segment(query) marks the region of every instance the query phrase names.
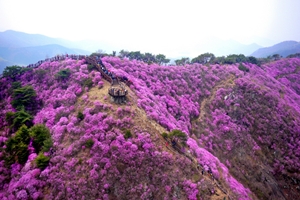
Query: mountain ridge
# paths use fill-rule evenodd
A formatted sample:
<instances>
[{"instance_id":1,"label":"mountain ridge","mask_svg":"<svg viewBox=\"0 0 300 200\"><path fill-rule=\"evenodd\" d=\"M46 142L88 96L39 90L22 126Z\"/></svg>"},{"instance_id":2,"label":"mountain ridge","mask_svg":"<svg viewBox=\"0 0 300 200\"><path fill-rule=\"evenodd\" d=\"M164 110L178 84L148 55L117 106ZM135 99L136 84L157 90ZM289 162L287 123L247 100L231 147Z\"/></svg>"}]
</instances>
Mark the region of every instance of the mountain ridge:
<instances>
[{"instance_id":1,"label":"mountain ridge","mask_svg":"<svg viewBox=\"0 0 300 200\"><path fill-rule=\"evenodd\" d=\"M261 48L251 54L251 56L257 57L259 58L271 56L275 54L278 54L283 57L287 57L289 55L297 53L300 53L300 42L294 41L290 40L292 41L284 41L276 44L272 46L268 47Z\"/></svg>"}]
</instances>

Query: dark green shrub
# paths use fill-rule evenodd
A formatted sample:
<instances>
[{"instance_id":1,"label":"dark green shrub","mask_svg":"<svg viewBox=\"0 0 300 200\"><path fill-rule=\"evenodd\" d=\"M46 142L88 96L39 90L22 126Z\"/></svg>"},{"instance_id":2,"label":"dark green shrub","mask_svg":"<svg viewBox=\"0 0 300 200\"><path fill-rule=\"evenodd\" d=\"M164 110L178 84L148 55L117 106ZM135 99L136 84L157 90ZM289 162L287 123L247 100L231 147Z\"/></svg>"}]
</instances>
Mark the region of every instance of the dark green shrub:
<instances>
[{"instance_id":1,"label":"dark green shrub","mask_svg":"<svg viewBox=\"0 0 300 200\"><path fill-rule=\"evenodd\" d=\"M30 140L30 135L29 131L30 132L27 126L26 125L22 125L18 130L15 135L14 137L15 139L18 143L23 142L25 144L29 144Z\"/></svg>"},{"instance_id":2,"label":"dark green shrub","mask_svg":"<svg viewBox=\"0 0 300 200\"><path fill-rule=\"evenodd\" d=\"M59 71L55 76L55 78L61 81L68 79L71 74L71 73L70 69L63 69Z\"/></svg>"},{"instance_id":3,"label":"dark green shrub","mask_svg":"<svg viewBox=\"0 0 300 200\"><path fill-rule=\"evenodd\" d=\"M39 153L39 154L36 158L35 160L38 168L42 169L43 170L48 166L50 158L46 156L42 153Z\"/></svg>"},{"instance_id":4,"label":"dark green shrub","mask_svg":"<svg viewBox=\"0 0 300 200\"><path fill-rule=\"evenodd\" d=\"M166 139L168 138L168 134L164 132L163 131L162 136L165 140Z\"/></svg>"},{"instance_id":5,"label":"dark green shrub","mask_svg":"<svg viewBox=\"0 0 300 200\"><path fill-rule=\"evenodd\" d=\"M22 86L21 82L15 81L14 83L13 81L11 87L8 91L9 94L12 95L14 90L17 89L21 88Z\"/></svg>"},{"instance_id":6,"label":"dark green shrub","mask_svg":"<svg viewBox=\"0 0 300 200\"><path fill-rule=\"evenodd\" d=\"M170 136L172 137L176 137L180 138L187 139L187 137L185 133L180 130L174 129L176 130L171 131Z\"/></svg>"},{"instance_id":7,"label":"dark green shrub","mask_svg":"<svg viewBox=\"0 0 300 200\"><path fill-rule=\"evenodd\" d=\"M125 130L124 138L127 139L132 137L132 134L130 130Z\"/></svg>"},{"instance_id":8,"label":"dark green shrub","mask_svg":"<svg viewBox=\"0 0 300 200\"><path fill-rule=\"evenodd\" d=\"M14 137L10 137L6 142L6 149L5 149L7 152L12 154L14 150L18 149L17 148L18 142Z\"/></svg>"},{"instance_id":9,"label":"dark green shrub","mask_svg":"<svg viewBox=\"0 0 300 200\"><path fill-rule=\"evenodd\" d=\"M42 149L46 140L48 140L46 145L49 145L43 149L45 150L50 149L52 145L52 144L51 135L49 130L45 125L41 124L36 124L38 125L34 125L30 130L30 136L32 137L33 141L33 146L38 154ZM51 145L49 148L50 143Z\"/></svg>"},{"instance_id":10,"label":"dark green shrub","mask_svg":"<svg viewBox=\"0 0 300 200\"><path fill-rule=\"evenodd\" d=\"M97 69L94 65L90 65L90 63L87 67L89 72L90 72L95 69Z\"/></svg>"},{"instance_id":11,"label":"dark green shrub","mask_svg":"<svg viewBox=\"0 0 300 200\"><path fill-rule=\"evenodd\" d=\"M25 124L25 125L31 127L33 123L32 122L33 117L28 113L23 110L21 110L15 113L14 114L13 118L13 122L11 126L12 129L14 130L18 130L21 126Z\"/></svg>"},{"instance_id":12,"label":"dark green shrub","mask_svg":"<svg viewBox=\"0 0 300 200\"><path fill-rule=\"evenodd\" d=\"M170 138L175 137L176 137L181 140L186 141L187 141L187 137L186 134L179 130L174 130L170 133L169 137L172 137Z\"/></svg>"},{"instance_id":13,"label":"dark green shrub","mask_svg":"<svg viewBox=\"0 0 300 200\"><path fill-rule=\"evenodd\" d=\"M44 152L48 152L52 146L53 144L52 139L50 138L46 138L48 139L44 140L42 148L42 150L40 151Z\"/></svg>"},{"instance_id":14,"label":"dark green shrub","mask_svg":"<svg viewBox=\"0 0 300 200\"><path fill-rule=\"evenodd\" d=\"M22 87L21 83L22 82L16 81L12 83L12 89L14 90Z\"/></svg>"},{"instance_id":15,"label":"dark green shrub","mask_svg":"<svg viewBox=\"0 0 300 200\"><path fill-rule=\"evenodd\" d=\"M17 162L21 164L25 164L29 156L28 145L30 141L29 130L26 125L23 125L16 133L16 135L8 139L6 143L6 153L9 155L7 155L5 160L8 165L12 164L15 162Z\"/></svg>"},{"instance_id":16,"label":"dark green shrub","mask_svg":"<svg viewBox=\"0 0 300 200\"><path fill-rule=\"evenodd\" d=\"M29 108L27 107L32 106L36 103L35 101L36 93L32 86L23 86L25 87L18 88L13 90L13 98L12 105L15 109L20 110L23 108Z\"/></svg>"},{"instance_id":17,"label":"dark green shrub","mask_svg":"<svg viewBox=\"0 0 300 200\"><path fill-rule=\"evenodd\" d=\"M6 121L9 125L10 127L13 123L15 113L13 112L7 112L6 115L5 119Z\"/></svg>"},{"instance_id":18,"label":"dark green shrub","mask_svg":"<svg viewBox=\"0 0 300 200\"><path fill-rule=\"evenodd\" d=\"M249 69L243 65L241 63L238 68L240 70L245 72L249 72Z\"/></svg>"},{"instance_id":19,"label":"dark green shrub","mask_svg":"<svg viewBox=\"0 0 300 200\"><path fill-rule=\"evenodd\" d=\"M91 88L93 86L93 82L91 78L88 78L83 81L83 86L86 87Z\"/></svg>"},{"instance_id":20,"label":"dark green shrub","mask_svg":"<svg viewBox=\"0 0 300 200\"><path fill-rule=\"evenodd\" d=\"M77 117L81 122L84 118L84 115L80 110L77 115Z\"/></svg>"},{"instance_id":21,"label":"dark green shrub","mask_svg":"<svg viewBox=\"0 0 300 200\"><path fill-rule=\"evenodd\" d=\"M15 155L17 156L17 160L16 161L21 164L25 164L27 162L29 154L28 147L28 145L23 143L24 142L20 142L18 145L18 150L17 150Z\"/></svg>"},{"instance_id":22,"label":"dark green shrub","mask_svg":"<svg viewBox=\"0 0 300 200\"><path fill-rule=\"evenodd\" d=\"M91 148L92 147L94 143L93 139L88 139L85 144L86 147Z\"/></svg>"}]
</instances>

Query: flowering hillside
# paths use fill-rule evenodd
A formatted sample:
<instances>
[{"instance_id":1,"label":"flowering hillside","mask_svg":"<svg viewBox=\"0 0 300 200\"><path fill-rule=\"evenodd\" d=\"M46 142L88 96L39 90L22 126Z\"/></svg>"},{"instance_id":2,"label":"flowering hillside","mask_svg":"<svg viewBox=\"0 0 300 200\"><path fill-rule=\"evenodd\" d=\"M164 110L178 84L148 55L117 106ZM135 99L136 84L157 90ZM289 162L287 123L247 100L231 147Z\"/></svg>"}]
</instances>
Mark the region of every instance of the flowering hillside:
<instances>
[{"instance_id":1,"label":"flowering hillside","mask_svg":"<svg viewBox=\"0 0 300 200\"><path fill-rule=\"evenodd\" d=\"M125 76L132 82L125 105L118 105L112 102L107 92L110 84L101 77L101 73L87 65L84 60L73 60L68 58L62 61L48 61L33 69L1 79L0 89L0 195L1 199L222 199L279 199L300 197L300 159L300 85L300 59L286 59L264 65L260 67L252 64L208 65L162 66L112 57L105 57L101 60L108 70L120 77ZM168 144L166 137L171 138L176 131L184 133L186 140L180 145Z\"/></svg>"}]
</instances>

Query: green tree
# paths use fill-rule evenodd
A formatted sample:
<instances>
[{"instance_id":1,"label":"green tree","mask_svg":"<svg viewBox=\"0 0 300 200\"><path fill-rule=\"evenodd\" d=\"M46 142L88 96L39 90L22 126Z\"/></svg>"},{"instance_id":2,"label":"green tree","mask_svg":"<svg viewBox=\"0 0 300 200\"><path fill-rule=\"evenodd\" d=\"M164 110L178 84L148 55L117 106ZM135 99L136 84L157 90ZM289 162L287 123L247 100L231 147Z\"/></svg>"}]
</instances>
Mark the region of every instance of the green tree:
<instances>
[{"instance_id":1,"label":"green tree","mask_svg":"<svg viewBox=\"0 0 300 200\"><path fill-rule=\"evenodd\" d=\"M166 64L170 62L170 59L167 59L165 55L161 54L159 54L155 56L156 62L161 65L164 64Z\"/></svg>"},{"instance_id":2,"label":"green tree","mask_svg":"<svg viewBox=\"0 0 300 200\"><path fill-rule=\"evenodd\" d=\"M3 77L7 77L13 79L15 81L17 77L21 75L23 72L22 67L15 65L13 66L8 66L4 69L3 73Z\"/></svg>"},{"instance_id":3,"label":"green tree","mask_svg":"<svg viewBox=\"0 0 300 200\"><path fill-rule=\"evenodd\" d=\"M17 142L23 142L25 144L29 144L30 140L30 136L29 132L30 132L27 126L26 125L22 125L18 130L15 135L14 137Z\"/></svg>"},{"instance_id":4,"label":"green tree","mask_svg":"<svg viewBox=\"0 0 300 200\"><path fill-rule=\"evenodd\" d=\"M249 55L248 60L250 63L258 65L259 64L258 59L252 56L250 56Z\"/></svg>"},{"instance_id":5,"label":"green tree","mask_svg":"<svg viewBox=\"0 0 300 200\"><path fill-rule=\"evenodd\" d=\"M201 63L199 64L213 63L213 62L215 58L214 54L210 53L206 53L202 54L196 57L191 60L192 63Z\"/></svg>"},{"instance_id":6,"label":"green tree","mask_svg":"<svg viewBox=\"0 0 300 200\"><path fill-rule=\"evenodd\" d=\"M186 143L187 139L187 135L181 131L180 130L176 130L176 129L172 131L171 131L169 135L169 136L171 139L175 138L179 139L182 143L184 146Z\"/></svg>"},{"instance_id":7,"label":"green tree","mask_svg":"<svg viewBox=\"0 0 300 200\"><path fill-rule=\"evenodd\" d=\"M224 63L229 64L239 63L243 62L247 62L249 61L247 57L245 55L241 54L237 55L238 54L231 54L233 55L228 55L225 59Z\"/></svg>"},{"instance_id":8,"label":"green tree","mask_svg":"<svg viewBox=\"0 0 300 200\"><path fill-rule=\"evenodd\" d=\"M22 125L30 126L28 127L32 126L33 123L32 122L33 117L28 113L22 109L22 110L16 112L12 117L13 118L11 127L13 131L14 130L18 130Z\"/></svg>"},{"instance_id":9,"label":"green tree","mask_svg":"<svg viewBox=\"0 0 300 200\"><path fill-rule=\"evenodd\" d=\"M27 126L26 125L22 125L13 137L9 138L6 143L6 148L5 150L8 155L6 157L6 163L10 165L11 164L15 162L17 162L21 164L25 164L29 156L28 145L30 141L29 130Z\"/></svg>"},{"instance_id":10,"label":"green tree","mask_svg":"<svg viewBox=\"0 0 300 200\"><path fill-rule=\"evenodd\" d=\"M119 53L119 57L121 58L125 58L128 57L129 51L123 50L122 49Z\"/></svg>"},{"instance_id":11,"label":"green tree","mask_svg":"<svg viewBox=\"0 0 300 200\"><path fill-rule=\"evenodd\" d=\"M28 144L23 144L25 143L21 142L18 144L18 148L16 152L15 151L15 155L17 159L16 161L21 164L25 164L27 162L29 154L28 148Z\"/></svg>"},{"instance_id":12,"label":"green tree","mask_svg":"<svg viewBox=\"0 0 300 200\"><path fill-rule=\"evenodd\" d=\"M27 108L30 106L34 106L32 105L36 103L35 101L36 93L32 86L23 86L25 87L18 88L13 90L13 98L12 105L15 109L20 110L23 108Z\"/></svg>"},{"instance_id":13,"label":"green tree","mask_svg":"<svg viewBox=\"0 0 300 200\"><path fill-rule=\"evenodd\" d=\"M17 81L16 81L12 83L12 88L13 90L18 89L22 87L21 82Z\"/></svg>"},{"instance_id":14,"label":"green tree","mask_svg":"<svg viewBox=\"0 0 300 200\"><path fill-rule=\"evenodd\" d=\"M175 64L178 65L182 65L182 66L186 64L189 64L190 62L189 58L187 57L182 57L181 59L175 60Z\"/></svg>"},{"instance_id":15,"label":"green tree","mask_svg":"<svg viewBox=\"0 0 300 200\"><path fill-rule=\"evenodd\" d=\"M129 52L127 56L130 60L136 59L137 60L143 61L144 56L143 53L142 55L140 51L136 51L134 52Z\"/></svg>"},{"instance_id":16,"label":"green tree","mask_svg":"<svg viewBox=\"0 0 300 200\"><path fill-rule=\"evenodd\" d=\"M278 54L274 54L270 57L274 60L279 60L281 57L282 56Z\"/></svg>"},{"instance_id":17,"label":"green tree","mask_svg":"<svg viewBox=\"0 0 300 200\"><path fill-rule=\"evenodd\" d=\"M142 60L146 63L150 64L156 62L156 59L154 55L150 53L144 53L146 54L142 54Z\"/></svg>"},{"instance_id":18,"label":"green tree","mask_svg":"<svg viewBox=\"0 0 300 200\"><path fill-rule=\"evenodd\" d=\"M220 56L222 57L216 57L212 63L215 64L224 64L225 62L225 56Z\"/></svg>"},{"instance_id":19,"label":"green tree","mask_svg":"<svg viewBox=\"0 0 300 200\"><path fill-rule=\"evenodd\" d=\"M42 149L46 140L49 140L45 143L47 143L47 145L52 144L51 135L49 130L45 125L41 124L37 124L32 127L31 126L30 133L31 138L32 136L33 142L33 146L38 154ZM48 149L48 147L47 147L43 150ZM51 147L50 145L49 149Z\"/></svg>"},{"instance_id":20,"label":"green tree","mask_svg":"<svg viewBox=\"0 0 300 200\"><path fill-rule=\"evenodd\" d=\"M13 124L14 117L15 113L13 112L7 112L6 115L5 119L9 126L12 126Z\"/></svg>"},{"instance_id":21,"label":"green tree","mask_svg":"<svg viewBox=\"0 0 300 200\"><path fill-rule=\"evenodd\" d=\"M46 157L42 152L40 153L39 153L35 160L38 168L42 169L43 170L48 166L50 159L47 155Z\"/></svg>"},{"instance_id":22,"label":"green tree","mask_svg":"<svg viewBox=\"0 0 300 200\"><path fill-rule=\"evenodd\" d=\"M43 143L43 145L41 151L44 152L48 152L53 145L53 142L51 137L50 137L46 139L45 139Z\"/></svg>"},{"instance_id":23,"label":"green tree","mask_svg":"<svg viewBox=\"0 0 300 200\"><path fill-rule=\"evenodd\" d=\"M295 58L293 57L297 58L300 58L300 53L294 53L296 54L291 54L286 57L289 58Z\"/></svg>"}]
</instances>

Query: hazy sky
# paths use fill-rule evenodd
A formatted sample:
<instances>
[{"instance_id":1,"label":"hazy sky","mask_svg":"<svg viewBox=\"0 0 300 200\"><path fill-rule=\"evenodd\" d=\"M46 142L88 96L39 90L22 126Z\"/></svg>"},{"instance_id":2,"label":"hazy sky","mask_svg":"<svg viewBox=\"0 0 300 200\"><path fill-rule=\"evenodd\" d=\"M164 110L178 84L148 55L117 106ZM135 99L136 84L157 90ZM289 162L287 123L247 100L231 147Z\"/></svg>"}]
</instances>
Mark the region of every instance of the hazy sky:
<instances>
[{"instance_id":1,"label":"hazy sky","mask_svg":"<svg viewBox=\"0 0 300 200\"><path fill-rule=\"evenodd\" d=\"M170 48L175 44L184 48L193 43L204 41L209 37L216 37L222 39L233 39L246 44L254 42L259 43L259 38L266 38L276 42L287 40L295 40L300 41L300 0L184 0L96 0L53 0L49 1L43 0L0 0L0 31L15 30L30 33L38 33L53 37L58 37L71 40L94 39L100 40L115 46L127 47L131 50L142 48L151 50L159 46L162 50Z\"/></svg>"}]
</instances>

